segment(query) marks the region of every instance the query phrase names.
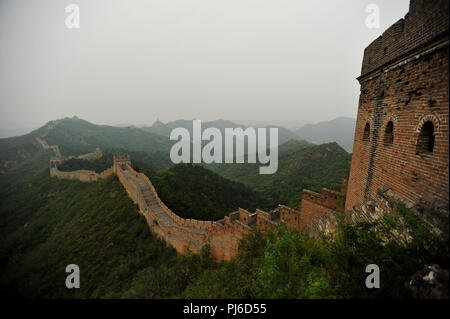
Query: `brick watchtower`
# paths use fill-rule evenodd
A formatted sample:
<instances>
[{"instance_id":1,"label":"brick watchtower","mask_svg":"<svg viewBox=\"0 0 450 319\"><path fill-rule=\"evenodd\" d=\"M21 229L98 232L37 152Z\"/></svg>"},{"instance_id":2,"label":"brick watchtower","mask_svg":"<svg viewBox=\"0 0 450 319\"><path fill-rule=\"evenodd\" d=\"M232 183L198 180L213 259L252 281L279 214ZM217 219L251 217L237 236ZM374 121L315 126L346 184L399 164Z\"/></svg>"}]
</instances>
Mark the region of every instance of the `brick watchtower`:
<instances>
[{"instance_id":1,"label":"brick watchtower","mask_svg":"<svg viewBox=\"0 0 450 319\"><path fill-rule=\"evenodd\" d=\"M387 186L406 199L416 204L422 197L437 199L448 206L449 200L449 34L449 0L428 1L424 0L411 0L408 14L388 29L365 49L361 75L358 79L361 88L351 168L347 191L346 210L350 210L354 205L376 198L377 189Z\"/></svg>"},{"instance_id":2,"label":"brick watchtower","mask_svg":"<svg viewBox=\"0 0 450 319\"><path fill-rule=\"evenodd\" d=\"M131 166L131 159L129 155L125 154L123 155L114 155L113 160L113 170L117 175L117 169L120 165L124 166L127 164Z\"/></svg>"}]
</instances>

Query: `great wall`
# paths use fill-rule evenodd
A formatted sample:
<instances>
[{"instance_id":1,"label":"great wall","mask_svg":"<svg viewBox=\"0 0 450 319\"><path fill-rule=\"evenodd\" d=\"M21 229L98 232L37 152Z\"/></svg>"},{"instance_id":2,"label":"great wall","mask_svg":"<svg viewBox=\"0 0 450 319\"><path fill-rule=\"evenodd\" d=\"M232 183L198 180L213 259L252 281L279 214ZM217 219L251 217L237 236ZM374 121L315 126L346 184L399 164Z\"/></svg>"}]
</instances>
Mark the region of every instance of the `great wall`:
<instances>
[{"instance_id":1,"label":"great wall","mask_svg":"<svg viewBox=\"0 0 450 319\"><path fill-rule=\"evenodd\" d=\"M310 221L317 216L330 211L343 211L343 206L336 204L345 202L346 182L344 182L340 193L325 188L322 194L304 190L302 206L304 212L282 205L269 212L258 209L253 213L241 208L218 221L204 221L182 218L176 214L162 202L149 178L144 174L136 172L132 167L130 156L126 155L115 155L112 167L99 174L93 171L81 170L66 172L58 170L58 164L75 156L63 156L53 148L49 147L54 151L56 156L50 159L50 175L63 179L72 179L87 182L95 181L101 178L105 178L112 174L116 175L130 197L139 206L139 211L146 219L151 230L181 253L199 253L204 245L209 245L212 255L218 259L230 260L237 254L239 243L243 237L256 227L264 231L277 226L281 223L297 229L302 232ZM93 159L103 156L98 148L95 152L76 157L80 159Z\"/></svg>"},{"instance_id":2,"label":"great wall","mask_svg":"<svg viewBox=\"0 0 450 319\"><path fill-rule=\"evenodd\" d=\"M449 80L448 76L449 30L448 1L442 0L437 1L411 0L408 14L397 22L365 49L360 78L361 90L349 181L343 181L340 192L324 189L321 194L306 190L302 192L301 206L298 210L281 205L269 212L257 209L253 214L241 208L218 221L201 221L182 218L173 212L162 202L148 177L133 170L129 155L115 155L113 167L100 174L90 171L60 172L57 165L69 157L63 157L56 145L50 146L41 138L36 141L44 148L53 150L56 156L50 160L50 174L55 177L92 181L116 174L132 200L138 204L140 212L145 217L150 228L180 253L192 252L197 253L208 243L215 258L228 260L236 256L240 240L255 227L264 231L282 224L313 236L333 231L336 224L336 214L341 213L349 220L374 220L384 212L393 212L396 204L400 203L417 212L433 226L441 214L449 214ZM100 149L81 158L93 158L101 156Z\"/></svg>"}]
</instances>

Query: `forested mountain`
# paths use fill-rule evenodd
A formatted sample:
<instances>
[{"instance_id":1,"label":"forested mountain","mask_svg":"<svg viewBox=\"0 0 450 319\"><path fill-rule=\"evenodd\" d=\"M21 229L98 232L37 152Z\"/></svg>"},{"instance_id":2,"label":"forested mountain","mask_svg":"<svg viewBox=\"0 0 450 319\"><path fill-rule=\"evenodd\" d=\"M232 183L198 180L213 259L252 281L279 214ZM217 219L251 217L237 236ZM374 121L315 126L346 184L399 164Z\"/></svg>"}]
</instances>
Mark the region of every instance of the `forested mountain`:
<instances>
[{"instance_id":1,"label":"forested mountain","mask_svg":"<svg viewBox=\"0 0 450 319\"><path fill-rule=\"evenodd\" d=\"M319 191L324 187L338 190L342 179L347 178L349 173L351 157L345 150L335 143L319 145L313 145L299 141L292 140L279 147L278 171L272 175L263 175L259 174L259 168L261 164L215 164L203 165L207 168L226 178L243 183L256 191L263 193L271 205L283 204L291 206L297 205L300 200L302 190L306 188L315 191Z\"/></svg>"},{"instance_id":2,"label":"forested mountain","mask_svg":"<svg viewBox=\"0 0 450 319\"><path fill-rule=\"evenodd\" d=\"M114 149L126 149L130 151L141 151L149 153L155 153L157 152L168 153L171 147L172 143L168 138L155 134L150 133L138 128L130 126L126 128L103 125L96 125L81 119L75 118L68 118L49 124L54 126L50 129L44 138L49 145L55 144L59 146L61 151L65 155L76 155L91 152L97 147L103 150Z\"/></svg>"},{"instance_id":3,"label":"forested mountain","mask_svg":"<svg viewBox=\"0 0 450 319\"><path fill-rule=\"evenodd\" d=\"M177 257L176 251L172 248L168 247L151 232L143 216L139 214L137 206L133 204L120 183L115 176L93 183L84 183L76 181L60 180L49 176L48 169L43 169L38 175L19 186L16 191L1 194L2 204L0 210L0 231L2 238L0 245L0 295L5 296L16 296L32 298L97 298L140 297L161 298L175 296L181 293L189 282L194 279L201 264L199 256L189 257ZM73 263L80 267L82 279L80 289L67 289L64 283L66 277L65 266ZM155 281L151 285L148 280Z\"/></svg>"},{"instance_id":4,"label":"forested mountain","mask_svg":"<svg viewBox=\"0 0 450 319\"><path fill-rule=\"evenodd\" d=\"M230 262L213 260L206 245L200 255L177 255L176 251L152 234L144 219L115 176L92 184L49 177L48 169L44 169L12 191L0 190L2 204L0 208L0 294L3 298L13 296L31 298L329 298L402 298L410 296L405 284L413 273L425 265L436 263L448 268L448 217L443 223L442 233L437 234L407 210L400 208L398 215L391 215L379 222L342 224L334 235L321 238L309 238L294 230L281 227L264 234L257 232L252 233L241 242L239 255ZM380 289L367 289L364 284L366 276L364 270L368 262L375 260L383 271L383 279L390 285L381 285ZM65 267L70 264L79 265L81 274L80 289L67 289L65 285L66 276ZM395 234L408 233L408 242L385 241Z\"/></svg>"},{"instance_id":5,"label":"forested mountain","mask_svg":"<svg viewBox=\"0 0 450 319\"><path fill-rule=\"evenodd\" d=\"M169 122L165 124L160 121L156 121L152 126L148 127L143 127L142 129L152 133L160 134L166 136L170 136L171 131L176 128L181 127L186 129L190 132L191 140L192 138L193 120L176 120L178 121ZM234 123L230 121L224 120L215 120L217 121L201 122L202 130L209 128L215 128L219 129L223 136L225 136L225 128L241 128L244 130L249 127L255 128L256 133L258 127L252 126L247 126L239 124ZM269 132L269 128L278 128L278 145L282 144L292 139L299 139L297 135L293 132L283 127L279 126L265 126Z\"/></svg>"},{"instance_id":6,"label":"forested mountain","mask_svg":"<svg viewBox=\"0 0 450 319\"><path fill-rule=\"evenodd\" d=\"M155 171L146 172L156 189L161 200L178 215L184 218L191 218L201 220L216 220L220 219L239 208L243 208L252 211L256 208L268 208L268 203L261 194L238 182L234 182L222 177L215 173L200 166L194 166L190 164L179 164L167 170Z\"/></svg>"},{"instance_id":7,"label":"forested mountain","mask_svg":"<svg viewBox=\"0 0 450 319\"><path fill-rule=\"evenodd\" d=\"M0 140L0 145L7 151L2 159L15 158L15 163L2 168L0 189L0 294L4 297L18 296L29 298L338 298L409 297L405 284L413 273L425 265L436 263L448 268L448 218L443 223L442 232L438 234L401 206L397 214L379 222L341 224L335 234L321 238L309 238L295 231L280 227L266 233L253 232L242 241L237 258L229 262L213 260L206 245L200 255L180 255L153 234L122 186L116 176L90 183L58 179L49 175L48 163L54 152L34 144L35 137L44 137L51 144L57 144L68 154L91 151L96 147L102 148L103 157L92 161L70 160L60 166L61 170L91 169L99 172L111 166L113 154L126 153L131 155L133 167L149 176L165 204L183 217L209 220L221 218L238 207L270 209L279 204L297 205L303 188L318 190L323 187L338 187L342 178L348 175L350 155L335 143L312 145L304 141L291 140L279 147L279 169L275 175L259 175L259 164L220 164L200 166L181 164L169 168L170 162L154 154L167 154L166 138L134 128L119 129L97 126L74 118L47 125L23 137ZM387 284L376 290L367 290L364 285L365 274L362 270L371 260L378 260ZM64 284L67 274L64 267L69 264L77 264L81 271L81 288L69 290ZM147 133L159 141L154 144L160 153L147 152ZM397 233L408 233L407 244L385 239Z\"/></svg>"},{"instance_id":8,"label":"forested mountain","mask_svg":"<svg viewBox=\"0 0 450 319\"><path fill-rule=\"evenodd\" d=\"M192 120L181 120L170 122L166 124L158 121L149 127L138 128L133 126L125 127L117 127L105 125L97 125L81 119L74 117L51 121L40 128L22 136L13 137L0 139L0 173L19 163L25 159L37 153L42 147L36 138L41 138L49 145L58 145L63 155L77 155L90 152L99 147L102 151L117 152L124 150L144 153L155 162L157 167L167 167L171 164L169 156L170 147L177 141L170 141L169 137L172 130L178 127L186 128L191 134L192 140ZM306 125L295 132L280 126L267 126L278 128L278 146L292 140L296 140L318 144L335 141L345 149L350 152L353 144L354 124L354 119L341 118L333 121L320 123L313 125ZM225 128L235 128L240 127L244 129L247 127L225 120L202 122L202 130L211 127L218 128L224 137Z\"/></svg>"},{"instance_id":9,"label":"forested mountain","mask_svg":"<svg viewBox=\"0 0 450 319\"><path fill-rule=\"evenodd\" d=\"M42 128L22 136L3 138L0 139L0 172L3 172L9 168L19 163L40 151L42 148L39 144L35 139L37 137L43 134L45 130Z\"/></svg>"},{"instance_id":10,"label":"forested mountain","mask_svg":"<svg viewBox=\"0 0 450 319\"><path fill-rule=\"evenodd\" d=\"M238 182L234 182L200 166L189 164L178 164L167 169L157 170L150 165L151 162L139 158L131 164L138 170L145 173L150 179L162 201L178 215L184 218L189 218L201 220L217 220L240 208L251 210L258 208L268 208L268 202L261 194ZM113 162L112 154L105 154L102 158L93 160L70 159L62 163L58 169L62 171L70 171L84 169L91 170L99 173L112 166Z\"/></svg>"},{"instance_id":11,"label":"forested mountain","mask_svg":"<svg viewBox=\"0 0 450 319\"><path fill-rule=\"evenodd\" d=\"M320 122L315 124L306 124L293 131L279 125L248 126L225 120L219 120L206 122L202 122L202 129L213 127L217 128L224 134L225 128L235 128L240 127L244 129L248 127L255 127L278 128L279 141L279 145L287 142L292 139L297 140L305 140L314 144L319 144L335 142L351 154L353 146L353 139L356 122L355 118L340 117L333 120ZM142 129L149 132L166 136L170 136L171 131L175 128L180 127L186 128L192 134L192 120L180 120L164 123L158 120L151 126L142 127Z\"/></svg>"},{"instance_id":12,"label":"forested mountain","mask_svg":"<svg viewBox=\"0 0 450 319\"><path fill-rule=\"evenodd\" d=\"M125 152L135 155L135 159L143 158L154 163L152 167L159 168L167 167L171 164L169 156L169 152L173 142L166 137L156 134L150 133L135 127L129 127L123 128L104 125L96 125L81 119L75 118L66 118L49 122L40 128L28 134L22 136L0 139L0 173L6 173L12 167L35 155L43 149L36 138L41 139L49 145L58 145L62 155L78 155L94 151L98 147L104 152L111 154Z\"/></svg>"},{"instance_id":13,"label":"forested mountain","mask_svg":"<svg viewBox=\"0 0 450 319\"><path fill-rule=\"evenodd\" d=\"M143 130L153 133L158 134L165 136L170 136L171 131L176 128L180 127L185 128L189 131L192 137L192 126L193 120L178 120L169 122L164 124L164 123L158 120L151 126L142 127ZM202 122L202 129L204 129L212 127L217 128L222 131L226 128L242 127L230 121L224 120L218 120L214 121L208 121Z\"/></svg>"}]
</instances>

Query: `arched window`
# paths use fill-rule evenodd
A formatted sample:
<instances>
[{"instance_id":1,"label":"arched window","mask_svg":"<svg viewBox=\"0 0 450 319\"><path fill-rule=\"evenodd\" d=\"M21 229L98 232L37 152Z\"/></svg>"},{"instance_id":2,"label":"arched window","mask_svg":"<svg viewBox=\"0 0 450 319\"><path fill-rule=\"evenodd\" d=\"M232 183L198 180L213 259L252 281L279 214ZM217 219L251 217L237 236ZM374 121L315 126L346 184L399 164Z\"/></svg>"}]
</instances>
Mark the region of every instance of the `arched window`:
<instances>
[{"instance_id":1,"label":"arched window","mask_svg":"<svg viewBox=\"0 0 450 319\"><path fill-rule=\"evenodd\" d=\"M384 138L384 144L387 145L391 145L393 144L394 136L394 128L392 120L391 122L390 120L386 126Z\"/></svg>"},{"instance_id":2,"label":"arched window","mask_svg":"<svg viewBox=\"0 0 450 319\"><path fill-rule=\"evenodd\" d=\"M423 124L418 139L417 146L416 151L417 149L417 154L428 152L433 152L435 139L434 132L434 126L432 122L428 121Z\"/></svg>"},{"instance_id":3,"label":"arched window","mask_svg":"<svg viewBox=\"0 0 450 319\"><path fill-rule=\"evenodd\" d=\"M370 139L370 124L368 123L366 123L363 134L363 141L369 141Z\"/></svg>"}]
</instances>

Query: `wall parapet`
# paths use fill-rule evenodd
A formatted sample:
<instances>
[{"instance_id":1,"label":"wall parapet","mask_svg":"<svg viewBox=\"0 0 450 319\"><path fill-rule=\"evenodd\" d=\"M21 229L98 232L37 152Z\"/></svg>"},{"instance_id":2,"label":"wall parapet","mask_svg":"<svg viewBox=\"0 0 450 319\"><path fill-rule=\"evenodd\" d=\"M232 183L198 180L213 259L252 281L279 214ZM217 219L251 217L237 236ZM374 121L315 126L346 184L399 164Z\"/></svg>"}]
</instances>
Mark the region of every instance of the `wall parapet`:
<instances>
[{"instance_id":1,"label":"wall parapet","mask_svg":"<svg viewBox=\"0 0 450 319\"><path fill-rule=\"evenodd\" d=\"M375 40L365 49L360 78L388 64L395 62L396 59L406 55L422 46L426 46L430 42L437 41L441 38L447 36L449 27L448 14L449 4L448 0L437 0L433 1L423 0L411 0L409 12L405 16L390 27L380 36Z\"/></svg>"},{"instance_id":2,"label":"wall parapet","mask_svg":"<svg viewBox=\"0 0 450 319\"><path fill-rule=\"evenodd\" d=\"M332 210L339 211L343 211L345 206L345 194L329 189L323 188L321 194L310 190L304 189L302 192L302 203L305 201L309 201L315 204Z\"/></svg>"}]
</instances>

